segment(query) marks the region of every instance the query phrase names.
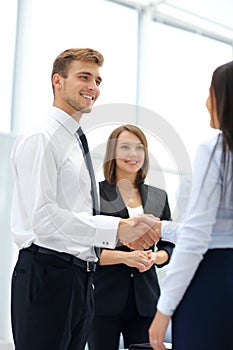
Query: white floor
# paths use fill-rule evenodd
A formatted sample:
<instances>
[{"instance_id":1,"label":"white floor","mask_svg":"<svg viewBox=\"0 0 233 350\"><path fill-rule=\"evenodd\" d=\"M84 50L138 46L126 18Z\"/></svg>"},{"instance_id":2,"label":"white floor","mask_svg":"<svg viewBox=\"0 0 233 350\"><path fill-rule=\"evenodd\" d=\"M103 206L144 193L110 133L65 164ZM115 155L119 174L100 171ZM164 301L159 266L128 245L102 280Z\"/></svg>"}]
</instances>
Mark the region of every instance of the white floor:
<instances>
[{"instance_id":1,"label":"white floor","mask_svg":"<svg viewBox=\"0 0 233 350\"><path fill-rule=\"evenodd\" d=\"M0 350L14 350L14 345L8 341L1 341L0 339Z\"/></svg>"},{"instance_id":2,"label":"white floor","mask_svg":"<svg viewBox=\"0 0 233 350\"><path fill-rule=\"evenodd\" d=\"M14 348L13 344L8 341L1 341L0 339L0 350L14 350ZM166 342L170 343L171 341L171 324L170 324L167 331L165 339L165 343ZM121 336L121 338L119 348L119 350L122 349L124 349L122 338ZM88 347L86 346L85 350L88 350Z\"/></svg>"},{"instance_id":3,"label":"white floor","mask_svg":"<svg viewBox=\"0 0 233 350\"><path fill-rule=\"evenodd\" d=\"M170 344L171 342L171 323L170 321L165 337L165 342L167 343L168 347L168 349L170 348L169 345L172 345ZM121 335L119 347L119 350L125 350L127 349L124 349L123 340ZM87 344L85 350L88 350L88 347ZM0 349L1 350L1 347Z\"/></svg>"}]
</instances>

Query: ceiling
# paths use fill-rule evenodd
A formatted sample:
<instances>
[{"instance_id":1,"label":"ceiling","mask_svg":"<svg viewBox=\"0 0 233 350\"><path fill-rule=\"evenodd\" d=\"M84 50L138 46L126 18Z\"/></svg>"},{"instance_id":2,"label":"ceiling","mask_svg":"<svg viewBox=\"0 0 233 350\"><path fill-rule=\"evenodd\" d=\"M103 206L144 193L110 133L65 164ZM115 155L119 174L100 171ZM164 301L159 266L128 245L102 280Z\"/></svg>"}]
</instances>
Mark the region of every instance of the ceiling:
<instances>
[{"instance_id":1,"label":"ceiling","mask_svg":"<svg viewBox=\"0 0 233 350\"><path fill-rule=\"evenodd\" d=\"M168 0L170 1L165 1L165 3L173 5L200 16L222 25L228 27L233 31L233 7L232 0L202 0Z\"/></svg>"},{"instance_id":2,"label":"ceiling","mask_svg":"<svg viewBox=\"0 0 233 350\"><path fill-rule=\"evenodd\" d=\"M154 12L156 17L162 16L168 19L174 19L190 25L194 24L198 28L204 28L219 35L224 38L227 38L227 41L233 43L233 4L232 0L160 0L116 0L115 2L123 3L131 7L135 7L139 9L150 7Z\"/></svg>"}]
</instances>

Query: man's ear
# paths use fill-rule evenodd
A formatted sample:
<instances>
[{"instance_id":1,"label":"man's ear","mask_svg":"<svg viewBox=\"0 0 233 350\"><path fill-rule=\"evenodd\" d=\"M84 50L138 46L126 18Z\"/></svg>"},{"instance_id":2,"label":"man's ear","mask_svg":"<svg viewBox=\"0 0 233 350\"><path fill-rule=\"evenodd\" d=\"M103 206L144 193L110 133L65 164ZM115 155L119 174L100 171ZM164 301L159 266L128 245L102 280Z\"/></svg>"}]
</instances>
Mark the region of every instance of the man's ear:
<instances>
[{"instance_id":1,"label":"man's ear","mask_svg":"<svg viewBox=\"0 0 233 350\"><path fill-rule=\"evenodd\" d=\"M61 81L62 77L57 73L55 73L52 78L52 82L55 89L59 89L61 86Z\"/></svg>"}]
</instances>

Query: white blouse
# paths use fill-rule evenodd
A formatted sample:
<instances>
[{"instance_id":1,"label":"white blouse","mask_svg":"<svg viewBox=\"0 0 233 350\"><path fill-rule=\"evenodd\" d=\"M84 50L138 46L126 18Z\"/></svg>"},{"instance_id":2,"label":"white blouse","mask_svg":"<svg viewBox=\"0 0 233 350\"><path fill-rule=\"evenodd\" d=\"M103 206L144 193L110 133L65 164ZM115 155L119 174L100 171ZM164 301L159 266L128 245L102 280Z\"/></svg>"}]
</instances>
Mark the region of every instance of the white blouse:
<instances>
[{"instance_id":1,"label":"white blouse","mask_svg":"<svg viewBox=\"0 0 233 350\"><path fill-rule=\"evenodd\" d=\"M144 211L142 206L142 205L135 208L127 207L128 212L129 216L129 217L133 217L144 213Z\"/></svg>"},{"instance_id":2,"label":"white blouse","mask_svg":"<svg viewBox=\"0 0 233 350\"><path fill-rule=\"evenodd\" d=\"M162 289L160 298L158 304L158 310L167 315L171 316L181 300L193 277L204 255L208 249L219 248L233 248L233 205L232 190L227 191L224 203L221 199L222 178L220 175L222 150L221 137L211 162L209 163L212 152L217 140L217 136L199 146L196 155L193 168L192 193L188 209L183 221L180 225L170 222L163 221L162 226L162 235L163 239L173 241L177 238L176 246L167 269L166 275L162 283ZM232 180L232 168L230 168L228 174L228 180ZM209 165L208 172L205 171Z\"/></svg>"}]
</instances>

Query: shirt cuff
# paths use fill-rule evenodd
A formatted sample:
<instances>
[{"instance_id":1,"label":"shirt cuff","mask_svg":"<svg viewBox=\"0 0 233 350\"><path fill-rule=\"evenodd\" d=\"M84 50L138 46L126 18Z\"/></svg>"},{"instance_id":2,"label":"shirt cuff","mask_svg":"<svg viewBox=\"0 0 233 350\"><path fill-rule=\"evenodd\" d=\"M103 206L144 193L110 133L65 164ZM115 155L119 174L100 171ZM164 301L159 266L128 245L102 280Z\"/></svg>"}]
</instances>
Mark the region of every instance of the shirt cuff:
<instances>
[{"instance_id":1,"label":"shirt cuff","mask_svg":"<svg viewBox=\"0 0 233 350\"><path fill-rule=\"evenodd\" d=\"M175 244L176 244L178 235L179 228L179 224L178 223L173 221L168 221L164 220L162 221L161 230L161 239L172 243Z\"/></svg>"},{"instance_id":2,"label":"shirt cuff","mask_svg":"<svg viewBox=\"0 0 233 350\"><path fill-rule=\"evenodd\" d=\"M96 229L95 240L94 245L97 247L114 249L116 246L118 240L117 235L118 228L121 218L109 216L100 215L96 215L95 217Z\"/></svg>"},{"instance_id":3,"label":"shirt cuff","mask_svg":"<svg viewBox=\"0 0 233 350\"><path fill-rule=\"evenodd\" d=\"M175 308L172 302L170 297L165 295L165 293L162 293L158 301L157 306L157 310L158 310L162 313L168 316L172 316L175 310Z\"/></svg>"}]
</instances>

